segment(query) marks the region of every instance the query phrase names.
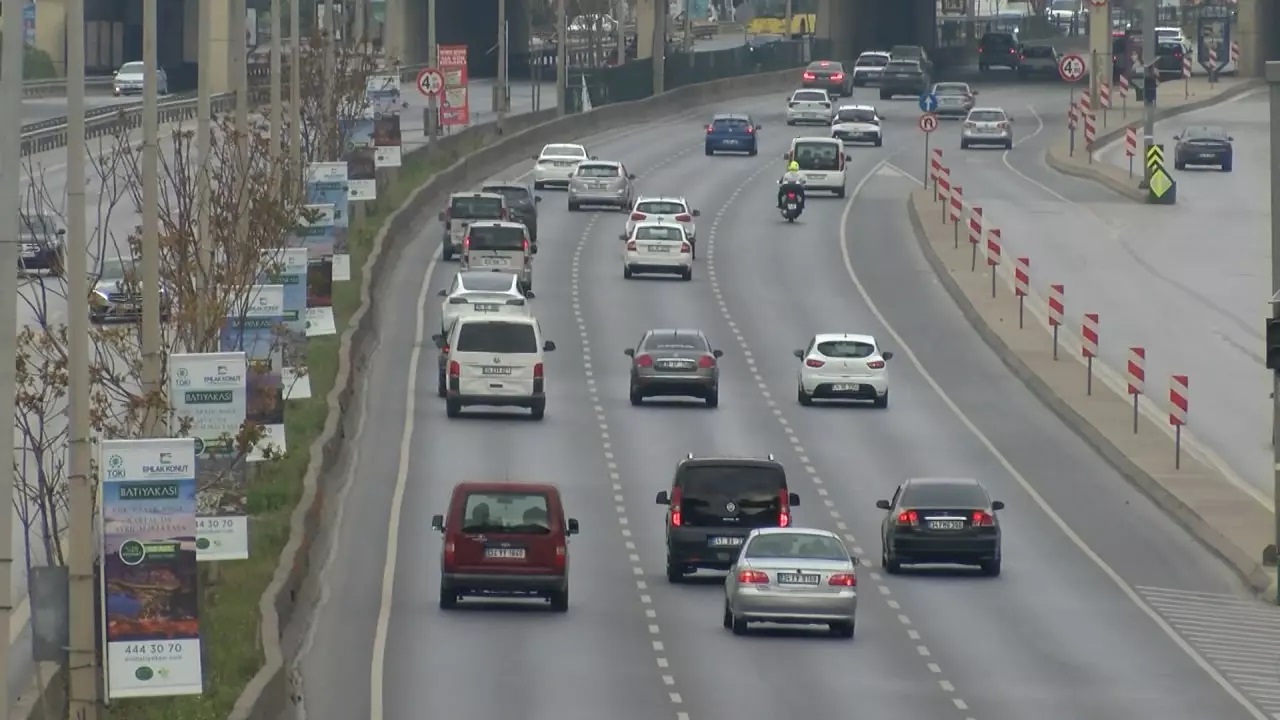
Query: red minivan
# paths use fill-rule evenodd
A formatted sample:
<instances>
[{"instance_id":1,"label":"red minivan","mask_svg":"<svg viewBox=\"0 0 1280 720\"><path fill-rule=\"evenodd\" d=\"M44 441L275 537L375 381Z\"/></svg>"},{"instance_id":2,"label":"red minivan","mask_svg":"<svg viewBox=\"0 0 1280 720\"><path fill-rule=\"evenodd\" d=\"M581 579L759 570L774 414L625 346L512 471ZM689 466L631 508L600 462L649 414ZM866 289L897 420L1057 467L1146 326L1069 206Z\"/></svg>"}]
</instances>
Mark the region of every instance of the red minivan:
<instances>
[{"instance_id":1,"label":"red minivan","mask_svg":"<svg viewBox=\"0 0 1280 720\"><path fill-rule=\"evenodd\" d=\"M434 515L431 520L432 528L443 534L439 607L453 610L463 596L506 596L547 598L555 612L568 611L568 536L579 533L578 520L565 517L558 488L553 485L509 482L463 482L453 488L447 515Z\"/></svg>"}]
</instances>

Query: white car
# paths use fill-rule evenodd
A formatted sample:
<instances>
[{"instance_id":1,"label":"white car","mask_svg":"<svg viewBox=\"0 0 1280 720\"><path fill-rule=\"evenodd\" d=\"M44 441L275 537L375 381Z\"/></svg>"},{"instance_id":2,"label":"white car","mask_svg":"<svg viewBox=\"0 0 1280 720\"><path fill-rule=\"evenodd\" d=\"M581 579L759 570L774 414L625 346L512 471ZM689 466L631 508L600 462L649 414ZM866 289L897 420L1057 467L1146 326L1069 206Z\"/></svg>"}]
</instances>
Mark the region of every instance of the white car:
<instances>
[{"instance_id":1,"label":"white car","mask_svg":"<svg viewBox=\"0 0 1280 720\"><path fill-rule=\"evenodd\" d=\"M584 146L576 144L547 144L535 158L534 181L535 189L541 189L551 184L567 186L579 163L593 158Z\"/></svg>"},{"instance_id":2,"label":"white car","mask_svg":"<svg viewBox=\"0 0 1280 720\"><path fill-rule=\"evenodd\" d=\"M681 225L677 223L638 222L630 232L619 236L624 241L623 260L623 277L629 279L636 273L674 274L686 281L692 280L693 262L693 247Z\"/></svg>"},{"instance_id":3,"label":"white car","mask_svg":"<svg viewBox=\"0 0 1280 720\"><path fill-rule=\"evenodd\" d=\"M456 319L466 315L506 315L531 316L531 305L526 301L534 298L533 291L521 291L519 275L508 272L481 270L464 270L456 274L448 289L439 291L438 295L443 298L441 305L441 332L446 335Z\"/></svg>"},{"instance_id":4,"label":"white car","mask_svg":"<svg viewBox=\"0 0 1280 720\"><path fill-rule=\"evenodd\" d=\"M609 14L589 14L576 16L568 23L568 31L574 33L582 33L592 31L600 33L613 33L616 28L616 21Z\"/></svg>"},{"instance_id":5,"label":"white car","mask_svg":"<svg viewBox=\"0 0 1280 720\"><path fill-rule=\"evenodd\" d=\"M1158 42L1178 42L1183 48L1184 53L1189 54L1192 50L1192 43L1183 33L1182 29L1178 27L1169 27L1162 26L1154 28L1154 33Z\"/></svg>"},{"instance_id":6,"label":"white car","mask_svg":"<svg viewBox=\"0 0 1280 720\"><path fill-rule=\"evenodd\" d=\"M693 259L696 259L696 231L695 218L700 217L700 210L692 209L686 199L681 197L648 197L642 196L637 199L626 223L624 232L630 236L638 222L676 223L682 226L689 241L693 247Z\"/></svg>"},{"instance_id":7,"label":"white car","mask_svg":"<svg viewBox=\"0 0 1280 720\"><path fill-rule=\"evenodd\" d=\"M806 349L793 351L799 360L797 398L800 405L809 406L815 400L870 400L875 408L887 408L889 403L889 379L887 363L895 355L890 351L882 351L874 336L861 334L819 334L812 338Z\"/></svg>"},{"instance_id":8,"label":"white car","mask_svg":"<svg viewBox=\"0 0 1280 720\"><path fill-rule=\"evenodd\" d=\"M962 126L960 144L961 150L976 145L999 145L1008 150L1013 148L1014 140L1012 128L1013 118L1002 108L986 107L988 108L975 108L969 111Z\"/></svg>"},{"instance_id":9,"label":"white car","mask_svg":"<svg viewBox=\"0 0 1280 720\"><path fill-rule=\"evenodd\" d=\"M532 317L470 315L459 317L447 336L437 335L432 338L442 350L447 348L446 389L446 408L448 418L457 418L464 407L475 405L528 408L534 420L543 419L546 403L544 365L544 353L554 351L555 343L544 340L537 320Z\"/></svg>"},{"instance_id":10,"label":"white car","mask_svg":"<svg viewBox=\"0 0 1280 720\"><path fill-rule=\"evenodd\" d=\"M845 153L843 140L827 137L801 137L792 139L791 148L784 158L798 164L800 174L804 179L807 198L812 192L819 191L832 192L838 197L846 197L846 162L852 158Z\"/></svg>"},{"instance_id":11,"label":"white car","mask_svg":"<svg viewBox=\"0 0 1280 720\"><path fill-rule=\"evenodd\" d=\"M831 98L825 90L815 89L800 89L795 91L788 97L788 105L786 113L786 124L792 126L803 123L814 124L830 125L833 117L833 104Z\"/></svg>"},{"instance_id":12,"label":"white car","mask_svg":"<svg viewBox=\"0 0 1280 720\"><path fill-rule=\"evenodd\" d=\"M867 105L845 105L838 109L832 125L832 137L844 143L870 143L877 147L883 146L882 128L882 120L875 107Z\"/></svg>"},{"instance_id":13,"label":"white car","mask_svg":"<svg viewBox=\"0 0 1280 720\"><path fill-rule=\"evenodd\" d=\"M855 62L852 74L852 82L855 87L861 87L876 84L880 81L884 68L890 60L890 53L883 51L867 51L860 54Z\"/></svg>"}]
</instances>

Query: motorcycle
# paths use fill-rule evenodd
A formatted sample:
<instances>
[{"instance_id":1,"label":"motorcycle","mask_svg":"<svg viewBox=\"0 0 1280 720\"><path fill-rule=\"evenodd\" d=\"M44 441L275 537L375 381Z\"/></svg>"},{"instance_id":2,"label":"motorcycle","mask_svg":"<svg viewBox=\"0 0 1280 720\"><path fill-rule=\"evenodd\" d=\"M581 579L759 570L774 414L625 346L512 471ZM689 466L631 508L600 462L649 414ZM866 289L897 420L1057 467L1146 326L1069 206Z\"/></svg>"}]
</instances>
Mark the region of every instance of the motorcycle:
<instances>
[{"instance_id":1,"label":"motorcycle","mask_svg":"<svg viewBox=\"0 0 1280 720\"><path fill-rule=\"evenodd\" d=\"M785 196L783 204L780 210L781 214L789 223L793 223L799 216L801 212L801 207L799 199L795 192L788 191Z\"/></svg>"}]
</instances>

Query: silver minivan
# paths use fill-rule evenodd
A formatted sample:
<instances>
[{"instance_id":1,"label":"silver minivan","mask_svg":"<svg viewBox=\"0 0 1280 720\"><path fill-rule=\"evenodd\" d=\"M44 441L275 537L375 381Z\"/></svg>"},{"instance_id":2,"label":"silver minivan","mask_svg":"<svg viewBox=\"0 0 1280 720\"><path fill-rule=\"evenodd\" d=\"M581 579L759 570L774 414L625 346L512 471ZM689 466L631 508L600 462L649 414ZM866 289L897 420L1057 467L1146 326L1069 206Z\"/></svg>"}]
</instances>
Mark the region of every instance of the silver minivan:
<instances>
[{"instance_id":1,"label":"silver minivan","mask_svg":"<svg viewBox=\"0 0 1280 720\"><path fill-rule=\"evenodd\" d=\"M448 261L461 254L463 241L468 227L472 222L487 220L509 220L509 213L504 196L496 193L476 192L460 192L451 194L447 209L439 213L439 220L444 224L445 232L441 249L442 260Z\"/></svg>"},{"instance_id":2,"label":"silver minivan","mask_svg":"<svg viewBox=\"0 0 1280 720\"><path fill-rule=\"evenodd\" d=\"M464 270L488 270L515 274L520 279L521 289L526 292L532 290L533 274L533 257L537 249L532 245L526 226L519 222L485 221L470 222L462 244L462 265Z\"/></svg>"}]
</instances>

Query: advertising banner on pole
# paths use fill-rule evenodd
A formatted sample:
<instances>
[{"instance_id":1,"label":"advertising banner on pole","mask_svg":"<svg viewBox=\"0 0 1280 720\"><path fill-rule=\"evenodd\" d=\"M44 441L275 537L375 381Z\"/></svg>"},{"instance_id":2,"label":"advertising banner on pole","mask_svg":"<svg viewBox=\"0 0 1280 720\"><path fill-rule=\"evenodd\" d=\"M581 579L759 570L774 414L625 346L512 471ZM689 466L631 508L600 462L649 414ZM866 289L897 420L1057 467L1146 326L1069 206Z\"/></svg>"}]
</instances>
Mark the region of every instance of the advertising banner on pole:
<instances>
[{"instance_id":1,"label":"advertising banner on pole","mask_svg":"<svg viewBox=\"0 0 1280 720\"><path fill-rule=\"evenodd\" d=\"M349 227L348 200L349 193L346 162L317 162L308 164L306 184L307 202L316 205L333 205L333 225L337 228L345 230Z\"/></svg>"},{"instance_id":2,"label":"advertising banner on pole","mask_svg":"<svg viewBox=\"0 0 1280 720\"><path fill-rule=\"evenodd\" d=\"M379 75L371 75L366 78L366 99L369 109L375 117L381 117L389 115L398 115L403 107L399 78L399 74L383 74Z\"/></svg>"},{"instance_id":3,"label":"advertising banner on pole","mask_svg":"<svg viewBox=\"0 0 1280 720\"><path fill-rule=\"evenodd\" d=\"M284 452L286 448L283 393L283 350L280 335L283 328L284 287L280 285L257 285L250 289L246 306L232 309L234 314L225 318L220 339L221 350L225 352L240 351L245 353L249 371L247 377L246 421L262 427L262 437L254 447L246 459L251 462L264 460L267 452Z\"/></svg>"},{"instance_id":4,"label":"advertising banner on pole","mask_svg":"<svg viewBox=\"0 0 1280 720\"><path fill-rule=\"evenodd\" d=\"M268 270L259 280L264 284L279 285L284 288L284 308L283 361L282 379L285 400L298 400L311 398L310 382L305 370L306 332L308 253L305 248L285 248L277 250L264 252L264 264Z\"/></svg>"},{"instance_id":5,"label":"advertising banner on pole","mask_svg":"<svg viewBox=\"0 0 1280 720\"><path fill-rule=\"evenodd\" d=\"M332 307L333 263L327 258L310 261L308 268L307 289L307 337L313 337L337 334L336 323Z\"/></svg>"},{"instance_id":6,"label":"advertising banner on pole","mask_svg":"<svg viewBox=\"0 0 1280 720\"><path fill-rule=\"evenodd\" d=\"M468 50L467 45L440 45L437 49L438 67L444 78L445 89L440 114L441 125L448 127L469 125Z\"/></svg>"},{"instance_id":7,"label":"advertising banner on pole","mask_svg":"<svg viewBox=\"0 0 1280 720\"><path fill-rule=\"evenodd\" d=\"M102 554L101 611L107 666L106 683L108 699L200 694L203 690L197 584L195 442L192 438L105 440L100 444Z\"/></svg>"},{"instance_id":8,"label":"advertising banner on pole","mask_svg":"<svg viewBox=\"0 0 1280 720\"><path fill-rule=\"evenodd\" d=\"M195 472L197 488L197 531L196 548L199 562L245 559L249 557L247 510L245 497L246 469L244 458L238 456L234 443L245 421L247 410L247 356L241 352L224 353L174 354L169 355L170 379L169 398L174 411L175 434L182 434L195 440Z\"/></svg>"},{"instance_id":9,"label":"advertising banner on pole","mask_svg":"<svg viewBox=\"0 0 1280 720\"><path fill-rule=\"evenodd\" d=\"M298 228L295 232L296 245L307 248L309 258L316 258L330 256L334 253L335 241L335 206L326 204L309 204L304 206L306 213L311 219L302 218Z\"/></svg>"},{"instance_id":10,"label":"advertising banner on pole","mask_svg":"<svg viewBox=\"0 0 1280 720\"><path fill-rule=\"evenodd\" d=\"M348 202L354 202L376 200L377 190L375 168L374 126L375 120L371 117L347 120L343 123L345 140L344 155L347 164L348 186Z\"/></svg>"},{"instance_id":11,"label":"advertising banner on pole","mask_svg":"<svg viewBox=\"0 0 1280 720\"><path fill-rule=\"evenodd\" d=\"M400 167L402 163L402 146L401 119L399 115L383 117L375 120L373 134L375 167Z\"/></svg>"}]
</instances>

